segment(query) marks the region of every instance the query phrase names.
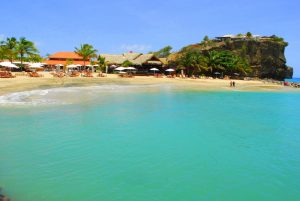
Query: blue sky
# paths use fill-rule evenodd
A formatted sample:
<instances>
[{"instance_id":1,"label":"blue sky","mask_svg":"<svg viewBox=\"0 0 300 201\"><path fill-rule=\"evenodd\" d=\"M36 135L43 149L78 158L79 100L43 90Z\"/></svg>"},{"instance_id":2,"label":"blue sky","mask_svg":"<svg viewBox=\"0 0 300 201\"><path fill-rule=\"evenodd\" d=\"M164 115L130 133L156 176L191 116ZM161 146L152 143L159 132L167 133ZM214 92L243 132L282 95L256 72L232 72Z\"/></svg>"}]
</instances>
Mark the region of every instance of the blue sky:
<instances>
[{"instance_id":1,"label":"blue sky","mask_svg":"<svg viewBox=\"0 0 300 201\"><path fill-rule=\"evenodd\" d=\"M296 0L266 0L262 1L256 0L247 1L227 0L151 0L129 0L123 1L111 0L107 1L95 0L11 0L1 2L0 33L0 39L13 36L18 37L23 36L35 42L42 55L59 51L71 51L82 43L90 43L101 53L118 53L130 51L146 52L159 49L164 46L171 45L177 50L186 45L201 41L206 34L212 37L227 34L245 33L250 30L253 34L266 35L275 34L285 38L289 43L286 53L288 64L294 67L294 77L300 77L300 40L300 2Z\"/></svg>"}]
</instances>

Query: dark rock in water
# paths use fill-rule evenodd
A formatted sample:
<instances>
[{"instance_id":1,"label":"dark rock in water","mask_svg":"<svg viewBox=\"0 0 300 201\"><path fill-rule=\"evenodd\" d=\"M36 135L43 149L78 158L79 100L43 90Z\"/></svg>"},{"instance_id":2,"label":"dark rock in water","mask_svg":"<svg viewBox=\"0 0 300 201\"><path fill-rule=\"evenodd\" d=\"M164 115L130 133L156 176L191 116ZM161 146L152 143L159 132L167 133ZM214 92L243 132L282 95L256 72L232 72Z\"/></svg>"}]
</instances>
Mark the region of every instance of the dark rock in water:
<instances>
[{"instance_id":1,"label":"dark rock in water","mask_svg":"<svg viewBox=\"0 0 300 201\"><path fill-rule=\"evenodd\" d=\"M10 201L10 199L9 198L5 196L0 194L0 201Z\"/></svg>"}]
</instances>

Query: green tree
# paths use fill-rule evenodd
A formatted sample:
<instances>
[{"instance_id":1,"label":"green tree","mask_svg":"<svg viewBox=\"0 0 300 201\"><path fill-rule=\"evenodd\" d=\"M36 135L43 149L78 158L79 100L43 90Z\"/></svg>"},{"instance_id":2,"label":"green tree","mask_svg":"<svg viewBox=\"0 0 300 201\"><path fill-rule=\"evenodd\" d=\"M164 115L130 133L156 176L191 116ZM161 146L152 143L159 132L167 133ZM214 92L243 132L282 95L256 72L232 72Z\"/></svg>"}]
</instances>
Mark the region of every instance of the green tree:
<instances>
[{"instance_id":1,"label":"green tree","mask_svg":"<svg viewBox=\"0 0 300 201\"><path fill-rule=\"evenodd\" d=\"M128 60L127 60L123 62L122 65L124 67L128 67L133 66L133 63Z\"/></svg>"},{"instance_id":2,"label":"green tree","mask_svg":"<svg viewBox=\"0 0 300 201\"><path fill-rule=\"evenodd\" d=\"M24 58L24 61L33 62L41 62L45 59L43 58L38 54L32 54L30 55L26 58Z\"/></svg>"},{"instance_id":3,"label":"green tree","mask_svg":"<svg viewBox=\"0 0 300 201\"><path fill-rule=\"evenodd\" d=\"M100 54L97 59L98 64L98 68L101 72L102 71L107 68L108 63L105 58L106 57L102 57Z\"/></svg>"},{"instance_id":4,"label":"green tree","mask_svg":"<svg viewBox=\"0 0 300 201\"><path fill-rule=\"evenodd\" d=\"M252 38L253 37L251 32L247 32L246 35L247 38Z\"/></svg>"},{"instance_id":5,"label":"green tree","mask_svg":"<svg viewBox=\"0 0 300 201\"><path fill-rule=\"evenodd\" d=\"M214 51L209 51L207 57L207 61L208 69L209 69L212 74L214 72L212 71L224 70L224 67L222 67L220 59L220 53L218 51L212 50Z\"/></svg>"},{"instance_id":6,"label":"green tree","mask_svg":"<svg viewBox=\"0 0 300 201\"><path fill-rule=\"evenodd\" d=\"M150 52L148 53L152 53L159 58L164 58L168 57L171 53L171 50L174 49L170 46L165 46L167 47L164 47L156 52Z\"/></svg>"},{"instance_id":7,"label":"green tree","mask_svg":"<svg viewBox=\"0 0 300 201\"><path fill-rule=\"evenodd\" d=\"M208 46L206 45L211 44L211 41L207 35L203 38L203 39L200 44L204 45L202 46Z\"/></svg>"},{"instance_id":8,"label":"green tree","mask_svg":"<svg viewBox=\"0 0 300 201\"><path fill-rule=\"evenodd\" d=\"M67 59L63 67L63 71L66 72L67 68L67 66L73 64L74 63L72 59Z\"/></svg>"},{"instance_id":9,"label":"green tree","mask_svg":"<svg viewBox=\"0 0 300 201\"><path fill-rule=\"evenodd\" d=\"M6 57L6 55L5 46L1 45L0 46L0 61L3 61Z\"/></svg>"},{"instance_id":10,"label":"green tree","mask_svg":"<svg viewBox=\"0 0 300 201\"><path fill-rule=\"evenodd\" d=\"M194 75L195 73L199 73L207 70L207 60L205 56L203 55L198 51L187 51L179 58L177 62L178 64L177 68L180 69L185 69L188 76Z\"/></svg>"},{"instance_id":11,"label":"green tree","mask_svg":"<svg viewBox=\"0 0 300 201\"><path fill-rule=\"evenodd\" d=\"M82 57L84 61L84 66L83 64L84 68L86 65L86 61L91 60L89 59L94 58L98 55L96 55L97 51L92 45L86 44L81 44L79 48L75 47L75 53L76 53Z\"/></svg>"},{"instance_id":12,"label":"green tree","mask_svg":"<svg viewBox=\"0 0 300 201\"><path fill-rule=\"evenodd\" d=\"M209 37L206 35L203 39L204 43L205 42L209 41Z\"/></svg>"},{"instance_id":13,"label":"green tree","mask_svg":"<svg viewBox=\"0 0 300 201\"><path fill-rule=\"evenodd\" d=\"M18 42L16 38L14 37L10 37L12 38L6 38L6 40L5 41L1 41L1 44L0 44L2 48L1 48L3 52L3 56L2 54L3 59L7 59L11 62L17 58L17 50L16 50Z\"/></svg>"},{"instance_id":14,"label":"green tree","mask_svg":"<svg viewBox=\"0 0 300 201\"><path fill-rule=\"evenodd\" d=\"M26 40L26 38L25 37L21 37L17 43L16 49L20 59L21 65L23 68L23 60L25 56L29 56L37 53L38 51L35 46L33 42Z\"/></svg>"},{"instance_id":15,"label":"green tree","mask_svg":"<svg viewBox=\"0 0 300 201\"><path fill-rule=\"evenodd\" d=\"M245 74L250 73L251 69L246 59L242 58L237 55L236 55L229 51L210 51L208 54L208 66L211 71L211 72L218 71L224 72L226 74L233 75L233 73L238 73Z\"/></svg>"}]
</instances>

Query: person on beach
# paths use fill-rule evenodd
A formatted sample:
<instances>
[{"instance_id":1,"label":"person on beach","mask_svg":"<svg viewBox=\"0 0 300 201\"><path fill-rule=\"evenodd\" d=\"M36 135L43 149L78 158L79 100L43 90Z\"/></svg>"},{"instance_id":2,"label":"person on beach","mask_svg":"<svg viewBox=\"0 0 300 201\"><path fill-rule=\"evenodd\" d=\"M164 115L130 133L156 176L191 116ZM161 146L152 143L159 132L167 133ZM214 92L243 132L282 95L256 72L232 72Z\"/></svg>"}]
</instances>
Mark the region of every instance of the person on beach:
<instances>
[{"instance_id":1,"label":"person on beach","mask_svg":"<svg viewBox=\"0 0 300 201\"><path fill-rule=\"evenodd\" d=\"M235 86L235 82L233 80L232 85L234 88Z\"/></svg>"},{"instance_id":2,"label":"person on beach","mask_svg":"<svg viewBox=\"0 0 300 201\"><path fill-rule=\"evenodd\" d=\"M230 87L234 86L233 85L232 81L230 81Z\"/></svg>"}]
</instances>

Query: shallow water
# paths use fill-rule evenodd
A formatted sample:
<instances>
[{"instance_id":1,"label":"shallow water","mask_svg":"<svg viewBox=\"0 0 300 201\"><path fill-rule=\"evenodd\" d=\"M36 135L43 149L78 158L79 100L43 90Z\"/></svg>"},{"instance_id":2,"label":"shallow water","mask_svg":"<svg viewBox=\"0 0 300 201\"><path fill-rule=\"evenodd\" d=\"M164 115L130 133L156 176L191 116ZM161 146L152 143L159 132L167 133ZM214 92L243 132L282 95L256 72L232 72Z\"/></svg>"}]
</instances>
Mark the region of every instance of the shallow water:
<instances>
[{"instance_id":1,"label":"shallow water","mask_svg":"<svg viewBox=\"0 0 300 201\"><path fill-rule=\"evenodd\" d=\"M171 86L152 85L147 87L109 85L105 86L64 88L17 93L0 97L0 185L13 200L32 201L55 201L59 200L70 201L82 200L91 201L99 200L112 201L178 201L195 200L246 201L250 200L271 201L281 200L300 201L300 107L299 103L300 93L246 92L214 92L186 91L175 89Z\"/></svg>"}]
</instances>

